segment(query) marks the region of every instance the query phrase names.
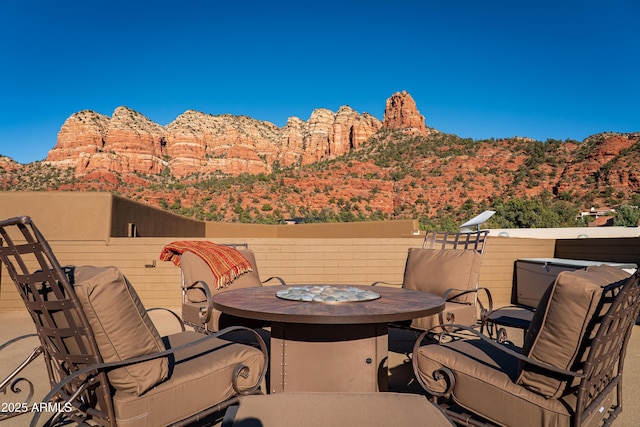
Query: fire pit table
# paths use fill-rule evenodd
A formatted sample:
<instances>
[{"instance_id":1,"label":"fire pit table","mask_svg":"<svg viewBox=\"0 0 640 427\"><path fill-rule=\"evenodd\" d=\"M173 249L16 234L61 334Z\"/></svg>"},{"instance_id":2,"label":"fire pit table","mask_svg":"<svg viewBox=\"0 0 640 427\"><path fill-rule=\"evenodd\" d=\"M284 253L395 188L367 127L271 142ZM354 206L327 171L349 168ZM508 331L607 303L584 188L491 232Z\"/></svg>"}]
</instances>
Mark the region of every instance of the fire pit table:
<instances>
[{"instance_id":1,"label":"fire pit table","mask_svg":"<svg viewBox=\"0 0 640 427\"><path fill-rule=\"evenodd\" d=\"M267 286L228 290L213 297L213 306L222 312L237 316L271 322L270 357L270 393L292 391L363 392L388 391L387 355L388 351L388 323L436 314L444 309L444 300L438 295L392 287L378 286L324 285L302 285L298 286Z\"/></svg>"}]
</instances>

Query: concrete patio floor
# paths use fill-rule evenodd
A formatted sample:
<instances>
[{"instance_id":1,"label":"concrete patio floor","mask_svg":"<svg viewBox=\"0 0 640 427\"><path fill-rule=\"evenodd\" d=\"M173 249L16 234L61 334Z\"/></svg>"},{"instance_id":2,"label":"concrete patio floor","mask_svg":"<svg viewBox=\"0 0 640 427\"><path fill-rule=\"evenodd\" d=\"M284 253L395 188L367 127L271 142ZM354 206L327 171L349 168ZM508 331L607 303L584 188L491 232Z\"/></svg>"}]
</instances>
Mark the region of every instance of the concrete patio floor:
<instances>
[{"instance_id":1,"label":"concrete patio floor","mask_svg":"<svg viewBox=\"0 0 640 427\"><path fill-rule=\"evenodd\" d=\"M640 326L636 324L627 351L623 376L623 411L613 425L621 427L634 427L640 424L640 363ZM389 365L389 391L423 394L423 390L414 378L409 356L417 335L409 331L390 330ZM33 324L26 311L0 313L0 346L18 336L36 332ZM0 379L2 379L22 361L38 344L37 338L33 337L15 343L0 350ZM32 403L39 401L50 389L45 367L40 357L22 372L22 376L30 379L34 382L35 390ZM150 315L163 336L180 330L175 318L162 312L154 312ZM2 427L29 425L30 415L23 415L0 423ZM9 402L11 398L10 394L0 396L0 402ZM516 341L522 334L515 330L510 336Z\"/></svg>"}]
</instances>

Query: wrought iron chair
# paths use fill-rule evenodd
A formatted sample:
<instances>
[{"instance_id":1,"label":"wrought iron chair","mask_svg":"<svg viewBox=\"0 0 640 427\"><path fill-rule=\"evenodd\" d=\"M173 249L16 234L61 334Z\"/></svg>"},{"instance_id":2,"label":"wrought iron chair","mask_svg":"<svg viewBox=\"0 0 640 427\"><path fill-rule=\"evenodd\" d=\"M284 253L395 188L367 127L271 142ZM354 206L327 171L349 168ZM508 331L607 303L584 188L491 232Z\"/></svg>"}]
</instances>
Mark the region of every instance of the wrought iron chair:
<instances>
[{"instance_id":1,"label":"wrought iron chair","mask_svg":"<svg viewBox=\"0 0 640 427\"><path fill-rule=\"evenodd\" d=\"M180 265L182 281L182 318L185 324L202 333L213 333L225 327L239 325L254 328L270 325L256 320L241 318L227 314L213 308L212 296L230 289L261 286L271 281L276 281L283 285L287 285L283 278L277 276L271 277L263 281L260 278L258 268L254 253L246 244L242 244L223 244L235 249L248 260L252 267L251 271L244 274L232 281L229 288L222 288L218 289L214 286L215 278L211 269L203 259L192 251L185 251L180 255Z\"/></svg>"},{"instance_id":2,"label":"wrought iron chair","mask_svg":"<svg viewBox=\"0 0 640 427\"><path fill-rule=\"evenodd\" d=\"M402 286L404 288L439 294L446 300L445 309L436 316L414 319L410 322L396 324L392 326L407 327L420 330L430 330L437 326L455 323L476 326L484 312L492 309L493 303L489 289L478 287L478 283L488 230L451 233L445 232L427 232L421 248L410 248L406 262ZM484 298L479 298L478 293L483 293ZM385 282L376 282L372 285L377 285Z\"/></svg>"},{"instance_id":3,"label":"wrought iron chair","mask_svg":"<svg viewBox=\"0 0 640 427\"><path fill-rule=\"evenodd\" d=\"M222 410L238 401L238 395L258 393L267 368L267 348L261 337L249 328L233 327L208 336L191 331L160 337L131 285L116 267L61 267L47 242L29 217L24 216L0 221L0 259L14 282L34 322L52 389L42 401L57 409L47 423L51 425L68 422L107 425L185 425ZM254 333L260 348L226 341L218 337L238 330L245 330ZM36 424L41 414L36 412L31 425Z\"/></svg>"},{"instance_id":4,"label":"wrought iron chair","mask_svg":"<svg viewBox=\"0 0 640 427\"><path fill-rule=\"evenodd\" d=\"M451 340L445 343L422 345L424 333L415 344L413 352L413 366L416 377L422 386L455 422L460 424L477 426L497 425L508 426L581 426L610 425L622 410L622 375L626 348L640 308L640 274L636 274L630 278L611 283L610 266L600 266L587 270L560 272L552 286L548 288L536 311L522 348L500 343L467 327L459 327L477 336L473 339Z\"/></svg>"},{"instance_id":5,"label":"wrought iron chair","mask_svg":"<svg viewBox=\"0 0 640 427\"><path fill-rule=\"evenodd\" d=\"M493 337L499 342L505 342L509 340L507 328L522 330L524 338L526 335L534 315L536 307L516 303L483 312L480 332L484 332L486 327L486 332L489 336ZM607 273L611 282L622 280L629 277L630 273L620 268L607 268ZM595 266L587 266L586 271L592 270Z\"/></svg>"}]
</instances>

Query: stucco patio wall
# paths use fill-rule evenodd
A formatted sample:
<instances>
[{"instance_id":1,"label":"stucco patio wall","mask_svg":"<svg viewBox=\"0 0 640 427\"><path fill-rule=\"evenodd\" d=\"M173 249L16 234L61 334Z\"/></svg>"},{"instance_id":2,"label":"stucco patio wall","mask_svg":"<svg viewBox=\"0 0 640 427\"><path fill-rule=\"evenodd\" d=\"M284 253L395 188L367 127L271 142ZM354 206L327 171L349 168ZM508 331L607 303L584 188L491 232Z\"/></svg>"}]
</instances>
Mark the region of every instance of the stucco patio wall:
<instances>
[{"instance_id":1,"label":"stucco patio wall","mask_svg":"<svg viewBox=\"0 0 640 427\"><path fill-rule=\"evenodd\" d=\"M284 278L287 282L300 284L319 283L369 284L377 280L401 284L408 247L421 246L422 236L396 238L245 238L241 239L219 238L209 239L221 243L247 243L255 252L260 275L264 279L274 275ZM163 246L177 238L110 238L105 240L49 240L53 250L62 265L92 265L101 266L114 265L121 269L131 282L147 307L158 306L174 308L180 306L180 269L169 262L158 261ZM554 255L555 240L547 239L526 239L489 237L479 284L490 289L497 305L509 304L513 279L513 269L515 260L520 257L550 257ZM0 276L0 311L24 310L14 285L8 276L3 265Z\"/></svg>"},{"instance_id":2,"label":"stucco patio wall","mask_svg":"<svg viewBox=\"0 0 640 427\"><path fill-rule=\"evenodd\" d=\"M158 257L163 246L174 240L193 239L206 239L221 243L247 243L255 252L261 277L281 276L290 284L322 283L369 284L377 280L401 284L408 247L420 247L424 234L417 234L417 220L322 224L275 225L236 224L204 222L178 216L144 204L107 193L43 192L0 192L0 219L21 215L30 215L48 240L62 265L114 265L120 268L130 280L147 306L179 307L180 303L180 270L172 264L159 261ZM640 262L640 238L548 239L505 237L489 234L479 285L491 290L496 305L507 305L511 300L515 261L519 258L557 257L609 261ZM0 310L24 310L23 306L4 266L0 266Z\"/></svg>"}]
</instances>

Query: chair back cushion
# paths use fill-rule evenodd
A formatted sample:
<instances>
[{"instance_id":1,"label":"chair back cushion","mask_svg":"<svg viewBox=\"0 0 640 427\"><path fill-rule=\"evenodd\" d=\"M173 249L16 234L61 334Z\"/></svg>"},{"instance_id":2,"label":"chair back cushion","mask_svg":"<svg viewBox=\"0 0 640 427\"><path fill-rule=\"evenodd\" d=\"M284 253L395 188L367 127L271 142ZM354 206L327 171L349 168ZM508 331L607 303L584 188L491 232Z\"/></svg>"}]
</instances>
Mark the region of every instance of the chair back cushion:
<instances>
[{"instance_id":1,"label":"chair back cushion","mask_svg":"<svg viewBox=\"0 0 640 427\"><path fill-rule=\"evenodd\" d=\"M482 263L482 255L473 249L437 249L409 248L404 274L403 288L442 295L449 289L471 290L477 287L478 280ZM453 300L457 302L472 303L476 297L472 294L468 294Z\"/></svg>"},{"instance_id":2,"label":"chair back cushion","mask_svg":"<svg viewBox=\"0 0 640 427\"><path fill-rule=\"evenodd\" d=\"M99 351L104 362L112 362L160 352L166 349L161 338L132 286L116 267L97 267L85 266L75 268L74 277L74 289L95 336ZM160 358L108 371L109 381L115 389L134 394L140 395L168 377L168 358Z\"/></svg>"},{"instance_id":3,"label":"chair back cushion","mask_svg":"<svg viewBox=\"0 0 640 427\"><path fill-rule=\"evenodd\" d=\"M595 266L588 270L564 271L558 274L553 284L547 289L536 310L525 338L522 353L527 357L564 369L575 369L576 361L584 360L587 347L585 337L592 336L597 325L596 318L602 315L606 307L602 306L603 287L628 277L627 273L620 274L622 270L614 271L608 266ZM563 395L571 381L569 378L543 371L527 363L521 363L517 383L536 393L548 398L557 398Z\"/></svg>"},{"instance_id":4,"label":"chair back cushion","mask_svg":"<svg viewBox=\"0 0 640 427\"><path fill-rule=\"evenodd\" d=\"M228 287L218 289L214 286L215 280L214 276L206 262L197 255L189 251L185 251L181 256L180 265L184 278L185 285L189 286L198 280L203 281L207 284L212 295L231 289L260 286L262 285L259 277L254 254L250 249L239 249L238 251L252 264L252 271L244 273L233 281ZM206 302L206 294L197 287L187 290L186 296L188 302L195 303Z\"/></svg>"},{"instance_id":5,"label":"chair back cushion","mask_svg":"<svg viewBox=\"0 0 640 427\"><path fill-rule=\"evenodd\" d=\"M632 275L623 269L609 265L605 264L594 266L590 266L585 269L589 272L595 273L604 280L608 283L612 283L627 279Z\"/></svg>"},{"instance_id":6,"label":"chair back cushion","mask_svg":"<svg viewBox=\"0 0 640 427\"><path fill-rule=\"evenodd\" d=\"M237 249L250 263L252 267L252 271L246 273L235 279L232 283L232 288L256 287L262 285L258 271L258 269L254 253L252 250L247 248L248 249Z\"/></svg>"}]
</instances>

